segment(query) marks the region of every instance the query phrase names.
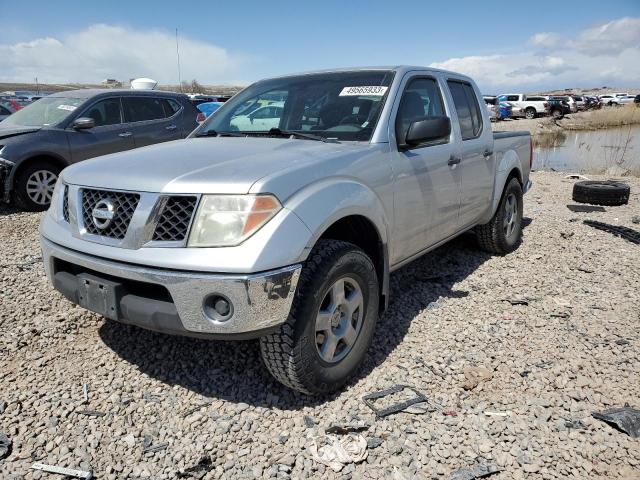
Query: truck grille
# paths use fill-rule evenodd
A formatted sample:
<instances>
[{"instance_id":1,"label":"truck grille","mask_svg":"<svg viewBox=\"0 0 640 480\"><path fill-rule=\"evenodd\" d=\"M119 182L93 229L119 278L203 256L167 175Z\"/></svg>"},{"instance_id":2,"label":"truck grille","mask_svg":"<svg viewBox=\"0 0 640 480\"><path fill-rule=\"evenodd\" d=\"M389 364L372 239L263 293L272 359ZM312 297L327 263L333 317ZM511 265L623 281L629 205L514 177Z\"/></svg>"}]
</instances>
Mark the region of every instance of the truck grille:
<instances>
[{"instance_id":1,"label":"truck grille","mask_svg":"<svg viewBox=\"0 0 640 480\"><path fill-rule=\"evenodd\" d=\"M64 185L63 198L63 217L66 222L69 223L69 201L68 197L69 193L69 187L66 185Z\"/></svg>"},{"instance_id":2,"label":"truck grille","mask_svg":"<svg viewBox=\"0 0 640 480\"><path fill-rule=\"evenodd\" d=\"M82 211L84 227L88 233L116 239L124 239L129 225L140 198L140 194L90 189L82 189ZM114 205L114 218L103 228L98 228L93 221L93 211L97 204L102 200L109 201Z\"/></svg>"},{"instance_id":3,"label":"truck grille","mask_svg":"<svg viewBox=\"0 0 640 480\"><path fill-rule=\"evenodd\" d=\"M197 197L193 196L171 196L165 205L153 235L152 241L184 241L188 233L189 226L194 212L197 201Z\"/></svg>"}]
</instances>

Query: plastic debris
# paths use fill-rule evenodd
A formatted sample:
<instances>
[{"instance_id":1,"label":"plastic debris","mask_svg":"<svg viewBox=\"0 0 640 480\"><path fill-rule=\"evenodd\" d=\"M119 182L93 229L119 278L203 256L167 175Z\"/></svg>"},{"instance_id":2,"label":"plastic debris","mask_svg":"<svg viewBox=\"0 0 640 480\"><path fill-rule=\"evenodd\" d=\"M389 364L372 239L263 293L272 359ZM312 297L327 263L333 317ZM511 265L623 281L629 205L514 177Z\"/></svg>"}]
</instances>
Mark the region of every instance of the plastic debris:
<instances>
[{"instance_id":1,"label":"plastic debris","mask_svg":"<svg viewBox=\"0 0 640 480\"><path fill-rule=\"evenodd\" d=\"M510 416L512 415L512 411L498 412L489 411L485 411L484 414L488 416L494 416L505 417Z\"/></svg>"},{"instance_id":2,"label":"plastic debris","mask_svg":"<svg viewBox=\"0 0 640 480\"><path fill-rule=\"evenodd\" d=\"M396 385L390 388L368 394L362 397L366 405L373 410L377 417L381 418L389 415L403 411L410 406L418 403L427 402L426 396L412 387L404 385ZM390 397L393 399L399 399L395 402L381 407L382 400L386 397ZM408 392L412 396L408 398L406 396Z\"/></svg>"},{"instance_id":3,"label":"plastic debris","mask_svg":"<svg viewBox=\"0 0 640 480\"><path fill-rule=\"evenodd\" d=\"M573 420L567 421L566 420L564 424L566 428L571 429L577 429L575 430L587 428L586 427L586 426L582 421L582 420L577 419L579 420Z\"/></svg>"},{"instance_id":4,"label":"plastic debris","mask_svg":"<svg viewBox=\"0 0 640 480\"><path fill-rule=\"evenodd\" d=\"M12 449L12 440L5 434L1 432L0 433L0 459L4 458L10 454Z\"/></svg>"},{"instance_id":5,"label":"plastic debris","mask_svg":"<svg viewBox=\"0 0 640 480\"><path fill-rule=\"evenodd\" d=\"M92 479L92 473L88 471L66 468L50 465L39 463L34 463L31 468L37 470L43 471L49 473L54 473L71 477L83 479L88 480Z\"/></svg>"},{"instance_id":6,"label":"plastic debris","mask_svg":"<svg viewBox=\"0 0 640 480\"><path fill-rule=\"evenodd\" d=\"M194 474L203 474L208 472L212 470L215 466L212 461L210 457L202 457L197 464L187 468L183 471L176 474L176 478L194 478Z\"/></svg>"},{"instance_id":7,"label":"plastic debris","mask_svg":"<svg viewBox=\"0 0 640 480\"><path fill-rule=\"evenodd\" d=\"M324 430L328 434L333 434L344 435L350 433L357 433L365 431L369 429L370 424L362 421L357 423L347 424L338 424L334 423Z\"/></svg>"},{"instance_id":8,"label":"plastic debris","mask_svg":"<svg viewBox=\"0 0 640 480\"><path fill-rule=\"evenodd\" d=\"M75 412L82 415L97 417L101 417L106 416L106 413L94 410L82 410Z\"/></svg>"},{"instance_id":9,"label":"plastic debris","mask_svg":"<svg viewBox=\"0 0 640 480\"><path fill-rule=\"evenodd\" d=\"M493 375L492 371L486 368L482 367L466 367L463 371L466 381L463 385L464 390L470 390L476 387L481 383L491 379Z\"/></svg>"},{"instance_id":10,"label":"plastic debris","mask_svg":"<svg viewBox=\"0 0 640 480\"><path fill-rule=\"evenodd\" d=\"M566 205L568 209L575 213L583 213L602 212L606 212L605 208L601 206L579 205L569 204L571 205Z\"/></svg>"},{"instance_id":11,"label":"plastic debris","mask_svg":"<svg viewBox=\"0 0 640 480\"><path fill-rule=\"evenodd\" d=\"M455 411L453 410L449 410L447 411L443 411L443 415L446 416L457 417L458 415L459 414Z\"/></svg>"},{"instance_id":12,"label":"plastic debris","mask_svg":"<svg viewBox=\"0 0 640 480\"><path fill-rule=\"evenodd\" d=\"M340 472L345 465L364 461L368 457L367 446L367 442L363 436L359 434L349 434L339 437L335 437L324 436L313 438L309 449L312 456L316 461L329 467L335 472Z\"/></svg>"},{"instance_id":13,"label":"plastic debris","mask_svg":"<svg viewBox=\"0 0 640 480\"><path fill-rule=\"evenodd\" d=\"M615 427L619 430L627 434L633 438L640 438L640 410L627 406L620 408L614 408L606 410L602 412L596 412L592 413L592 416L597 419L601 420Z\"/></svg>"},{"instance_id":14,"label":"plastic debris","mask_svg":"<svg viewBox=\"0 0 640 480\"><path fill-rule=\"evenodd\" d=\"M491 465L479 464L474 465L474 466L457 470L451 475L450 480L472 480L480 478L484 478L499 472L501 471L498 467Z\"/></svg>"}]
</instances>

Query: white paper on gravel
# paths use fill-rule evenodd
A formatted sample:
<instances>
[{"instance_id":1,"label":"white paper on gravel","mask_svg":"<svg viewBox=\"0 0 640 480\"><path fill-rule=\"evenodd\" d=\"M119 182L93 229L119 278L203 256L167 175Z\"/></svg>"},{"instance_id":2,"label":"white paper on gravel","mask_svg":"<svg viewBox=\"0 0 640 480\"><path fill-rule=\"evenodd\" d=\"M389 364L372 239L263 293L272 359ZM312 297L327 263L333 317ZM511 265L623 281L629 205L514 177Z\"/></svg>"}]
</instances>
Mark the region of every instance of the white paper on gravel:
<instances>
[{"instance_id":1,"label":"white paper on gravel","mask_svg":"<svg viewBox=\"0 0 640 480\"><path fill-rule=\"evenodd\" d=\"M358 463L366 459L368 455L367 448L367 443L365 439L362 435L350 434L341 437L329 436L327 435L313 438L309 449L313 457L316 461L329 467L335 472L341 471L344 466L351 463Z\"/></svg>"}]
</instances>

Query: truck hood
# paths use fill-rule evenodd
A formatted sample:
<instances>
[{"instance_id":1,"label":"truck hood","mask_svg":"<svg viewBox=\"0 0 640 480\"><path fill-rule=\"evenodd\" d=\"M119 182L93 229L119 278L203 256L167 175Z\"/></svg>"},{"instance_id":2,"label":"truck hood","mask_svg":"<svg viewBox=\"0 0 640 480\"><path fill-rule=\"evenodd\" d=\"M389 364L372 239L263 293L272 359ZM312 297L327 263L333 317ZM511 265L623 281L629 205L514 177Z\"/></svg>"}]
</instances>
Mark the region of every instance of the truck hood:
<instances>
[{"instance_id":1,"label":"truck hood","mask_svg":"<svg viewBox=\"0 0 640 480\"><path fill-rule=\"evenodd\" d=\"M62 175L64 181L71 184L100 188L163 193L201 193L246 194L255 182L267 175L337 157L347 150L356 148L353 143L327 143L307 140L255 137L211 137L179 140L100 157L82 162L66 168Z\"/></svg>"},{"instance_id":2,"label":"truck hood","mask_svg":"<svg viewBox=\"0 0 640 480\"><path fill-rule=\"evenodd\" d=\"M39 131L42 127L27 127L9 126L3 127L2 123L0 123L0 139L3 139L11 137L20 135L27 134Z\"/></svg>"}]
</instances>

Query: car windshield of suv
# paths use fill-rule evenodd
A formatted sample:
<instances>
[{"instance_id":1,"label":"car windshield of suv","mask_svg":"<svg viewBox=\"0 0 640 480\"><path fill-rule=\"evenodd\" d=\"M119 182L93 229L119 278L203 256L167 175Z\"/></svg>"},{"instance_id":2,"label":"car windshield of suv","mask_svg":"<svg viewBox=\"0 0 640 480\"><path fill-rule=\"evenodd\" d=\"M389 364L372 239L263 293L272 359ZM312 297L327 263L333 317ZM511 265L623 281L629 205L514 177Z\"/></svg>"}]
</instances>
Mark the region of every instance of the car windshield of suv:
<instances>
[{"instance_id":1,"label":"car windshield of suv","mask_svg":"<svg viewBox=\"0 0 640 480\"><path fill-rule=\"evenodd\" d=\"M78 106L86 100L81 98L63 97L45 97L24 107L5 119L2 123L2 127L11 126L41 127L59 123L72 113Z\"/></svg>"},{"instance_id":2,"label":"car windshield of suv","mask_svg":"<svg viewBox=\"0 0 640 480\"><path fill-rule=\"evenodd\" d=\"M278 78L257 82L229 100L195 132L195 136L234 134L265 135L297 133L315 139L329 139L353 141L366 141L370 140L385 102L393 77L393 71L351 71L311 74Z\"/></svg>"}]
</instances>

